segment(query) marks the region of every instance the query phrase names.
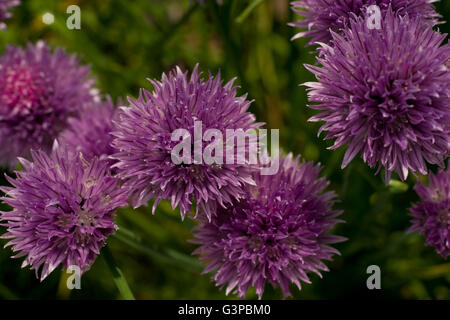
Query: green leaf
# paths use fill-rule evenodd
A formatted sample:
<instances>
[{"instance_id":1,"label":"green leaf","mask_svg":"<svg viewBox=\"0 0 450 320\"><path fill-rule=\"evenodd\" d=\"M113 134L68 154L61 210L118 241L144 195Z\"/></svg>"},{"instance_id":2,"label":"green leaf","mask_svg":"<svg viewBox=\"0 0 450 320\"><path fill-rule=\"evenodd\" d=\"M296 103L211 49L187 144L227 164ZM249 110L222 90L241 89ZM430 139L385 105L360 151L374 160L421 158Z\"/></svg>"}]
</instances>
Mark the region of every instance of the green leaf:
<instances>
[{"instance_id":1,"label":"green leaf","mask_svg":"<svg viewBox=\"0 0 450 320\"><path fill-rule=\"evenodd\" d=\"M405 183L397 180L391 179L388 184L389 192L396 194L402 193L406 192L409 188L408 184Z\"/></svg>"},{"instance_id":2,"label":"green leaf","mask_svg":"<svg viewBox=\"0 0 450 320\"><path fill-rule=\"evenodd\" d=\"M112 274L115 283L120 293L124 299L129 300L135 300L134 296L121 270L117 265L114 260L112 255L106 246L102 251L102 255L106 262Z\"/></svg>"}]
</instances>

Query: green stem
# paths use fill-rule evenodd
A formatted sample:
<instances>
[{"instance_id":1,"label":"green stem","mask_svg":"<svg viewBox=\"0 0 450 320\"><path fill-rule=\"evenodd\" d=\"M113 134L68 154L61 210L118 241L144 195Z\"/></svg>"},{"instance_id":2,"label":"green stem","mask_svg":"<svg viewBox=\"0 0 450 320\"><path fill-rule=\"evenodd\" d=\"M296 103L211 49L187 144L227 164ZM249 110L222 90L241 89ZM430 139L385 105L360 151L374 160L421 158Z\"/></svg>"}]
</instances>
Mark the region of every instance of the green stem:
<instances>
[{"instance_id":1,"label":"green stem","mask_svg":"<svg viewBox=\"0 0 450 320\"><path fill-rule=\"evenodd\" d=\"M112 255L106 246L103 250L103 255L102 255L106 262L110 270L113 277L115 283L120 293L125 300L135 300L134 296L121 270L117 265L114 260Z\"/></svg>"},{"instance_id":2,"label":"green stem","mask_svg":"<svg viewBox=\"0 0 450 320\"><path fill-rule=\"evenodd\" d=\"M249 84L246 79L242 70L240 60L242 55L239 53L243 51L236 43L232 36L232 34L234 31L230 22L229 24L230 16L225 17L221 16L221 11L219 6L215 0L208 2L210 11L215 22L219 32L220 32L224 42L227 57L229 57L229 62L236 71L238 80L240 83L243 91L249 92ZM252 98L249 93L248 100ZM259 107L262 104L258 104Z\"/></svg>"},{"instance_id":3,"label":"green stem","mask_svg":"<svg viewBox=\"0 0 450 320\"><path fill-rule=\"evenodd\" d=\"M147 56L151 59L157 59L154 61L159 61L161 65L161 60L164 55L164 50L163 50L166 45L176 33L180 27L182 27L189 19L192 15L197 9L199 5L195 3L186 11L179 21L172 25L166 30L162 32L159 38L153 44L149 45L148 54L152 54Z\"/></svg>"},{"instance_id":4,"label":"green stem","mask_svg":"<svg viewBox=\"0 0 450 320\"><path fill-rule=\"evenodd\" d=\"M154 260L164 264L170 264L171 261L169 259L158 252L154 250L140 244L127 237L126 237L118 232L113 236L113 237L117 239L127 245L137 250L142 253L147 255Z\"/></svg>"},{"instance_id":5,"label":"green stem","mask_svg":"<svg viewBox=\"0 0 450 320\"><path fill-rule=\"evenodd\" d=\"M120 229L114 236L115 238L133 248L148 256L159 263L181 268L184 270L188 268L196 272L201 271L203 268L202 264L195 259L188 255L178 252L174 250L168 250L166 255L161 253L141 244L134 239L129 238L120 233Z\"/></svg>"},{"instance_id":6,"label":"green stem","mask_svg":"<svg viewBox=\"0 0 450 320\"><path fill-rule=\"evenodd\" d=\"M254 0L253 2L249 4L246 8L235 20L236 23L240 24L249 16L251 12L264 2L264 0Z\"/></svg>"},{"instance_id":7,"label":"green stem","mask_svg":"<svg viewBox=\"0 0 450 320\"><path fill-rule=\"evenodd\" d=\"M386 191L386 186L382 185L379 181L373 178L373 176L369 175L366 170L368 170L360 165L358 165L357 168L357 170L364 179L371 185L373 189L379 192L383 192Z\"/></svg>"},{"instance_id":8,"label":"green stem","mask_svg":"<svg viewBox=\"0 0 450 320\"><path fill-rule=\"evenodd\" d=\"M353 168L354 163L350 163L346 170L344 171L343 176L343 183L341 196L343 200L344 199L346 198L349 186L351 172Z\"/></svg>"},{"instance_id":9,"label":"green stem","mask_svg":"<svg viewBox=\"0 0 450 320\"><path fill-rule=\"evenodd\" d=\"M197 2L188 9L180 19L180 20L170 27L168 31L167 29L163 34L161 38L161 42L166 42L175 34L178 29L188 21L192 14L196 11L198 7L198 6Z\"/></svg>"},{"instance_id":10,"label":"green stem","mask_svg":"<svg viewBox=\"0 0 450 320\"><path fill-rule=\"evenodd\" d=\"M19 300L20 298L13 293L10 289L1 283L0 284L0 297L1 297L7 300Z\"/></svg>"}]
</instances>

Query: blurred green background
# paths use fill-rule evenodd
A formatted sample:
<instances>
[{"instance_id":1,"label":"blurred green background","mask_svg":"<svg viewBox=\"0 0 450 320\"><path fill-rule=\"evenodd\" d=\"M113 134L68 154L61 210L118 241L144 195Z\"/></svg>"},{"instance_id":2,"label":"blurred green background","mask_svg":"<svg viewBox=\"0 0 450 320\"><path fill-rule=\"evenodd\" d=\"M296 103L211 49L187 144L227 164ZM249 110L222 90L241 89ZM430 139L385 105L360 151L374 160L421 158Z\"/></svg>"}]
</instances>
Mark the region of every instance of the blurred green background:
<instances>
[{"instance_id":1,"label":"blurred green background","mask_svg":"<svg viewBox=\"0 0 450 320\"><path fill-rule=\"evenodd\" d=\"M412 202L418 199L412 188L417 179L411 176L405 184L386 186L360 159L356 159L344 170L339 169L344 150L329 151L325 148L332 144L316 137L319 124L308 123L307 119L315 113L306 107L306 91L297 85L315 78L303 67L303 63L315 63L311 48L304 48L305 40L290 41L296 30L286 25L297 18L291 13L288 0L264 0L246 16L245 9L253 0L224 0L222 7L209 0L203 7L185 0L67 0L22 0L22 6L14 8L14 17L8 21L8 30L0 33L0 53L7 44L23 45L43 38L53 47L60 46L81 56L84 62L91 65L100 89L114 98L136 96L140 87L152 88L145 78L158 78L175 65L191 70L198 62L202 71L221 72L226 81L237 76L241 95L248 91L250 99L255 99L251 109L270 128L280 128L281 147L307 159L321 162L325 167L323 171L341 200L337 207L344 210L342 218L348 222L338 226L334 232L350 239L346 242L335 246L343 253L327 265L332 269L321 278L311 275L312 285L305 284L301 293L293 287L294 299L358 298L421 299L450 299L450 262L443 259L430 248L424 246L424 238L417 234L404 234L410 223L406 212ZM181 223L178 213L171 210L169 205L162 203L153 217L148 207L133 211L125 208L118 213L117 223L122 229L107 242L137 299L221 299L228 298L209 279L209 275L200 275L203 266L189 255L195 247L186 241L192 238L190 230L194 223L188 219ZM0 248L0 299L121 299L103 258L99 257L82 279L82 289L70 291L65 286L67 274L58 269L41 284L35 277L34 272L20 268L21 260L10 259L11 250ZM82 20L81 30L67 30L66 25L66 9L71 3L81 6ZM381 267L382 290L367 290L367 267L374 264ZM450 1L443 0L436 7L446 20L450 20ZM264 299L282 299L281 291L266 285ZM55 14L55 23L47 26L41 20L46 11ZM440 26L441 31L448 33L449 23ZM250 291L247 298L256 299L255 291Z\"/></svg>"}]
</instances>

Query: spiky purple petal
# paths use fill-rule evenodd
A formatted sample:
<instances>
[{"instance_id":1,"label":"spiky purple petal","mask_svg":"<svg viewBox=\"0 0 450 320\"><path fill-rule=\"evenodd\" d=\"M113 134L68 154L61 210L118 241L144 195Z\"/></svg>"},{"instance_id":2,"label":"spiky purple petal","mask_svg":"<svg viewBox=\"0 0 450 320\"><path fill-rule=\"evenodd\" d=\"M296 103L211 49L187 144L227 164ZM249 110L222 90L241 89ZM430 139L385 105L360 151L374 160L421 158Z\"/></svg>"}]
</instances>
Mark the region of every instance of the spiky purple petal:
<instances>
[{"instance_id":1,"label":"spiky purple petal","mask_svg":"<svg viewBox=\"0 0 450 320\"><path fill-rule=\"evenodd\" d=\"M10 246L12 250L17 253L15 257L26 257L22 266L30 266L43 281L56 267L78 266L82 272L88 270L108 238L117 228L113 220L115 209L126 205L127 194L124 189L118 188L118 180L110 175L108 167L104 161L100 161L95 158L90 162L86 161L81 154L75 154L59 146L50 156L42 151L32 151L32 162L24 159L20 159L25 171L16 173L18 178L7 177L12 186L0 188L6 195L2 201L12 207L13 211L1 212L0 221L8 230L1 238L10 239L6 246Z\"/></svg>"},{"instance_id":2,"label":"spiky purple petal","mask_svg":"<svg viewBox=\"0 0 450 320\"><path fill-rule=\"evenodd\" d=\"M325 121L319 132L328 131L326 139L335 139L334 144L330 149L335 149L347 144L347 150L341 167L345 167L359 152L369 167L384 166L387 183L392 172L397 172L402 179L406 179L409 171L427 174L426 162L443 166L443 161L448 157L450 148L450 45L442 45L446 36L424 26L418 19L399 18L389 11L383 18L380 30L369 30L362 17L352 21L349 28L340 35L333 33L334 48L323 44L317 61L321 66L306 65L307 69L314 73L318 81L303 84L309 88L309 102L318 103L309 107L322 111L309 121Z\"/></svg>"},{"instance_id":3,"label":"spiky purple petal","mask_svg":"<svg viewBox=\"0 0 450 320\"><path fill-rule=\"evenodd\" d=\"M326 43L332 39L330 31L340 33L348 27L349 22L353 15L362 15L367 12L367 8L371 5L378 5L382 13L392 9L396 15L403 17L407 15L411 18L418 18L432 25L437 23L440 16L436 11L432 3L437 0L303 0L291 2L291 7L294 12L302 17L302 19L289 24L292 26L305 30L295 35L293 39L304 37L312 38L307 45L312 45L318 42Z\"/></svg>"},{"instance_id":4,"label":"spiky purple petal","mask_svg":"<svg viewBox=\"0 0 450 320\"><path fill-rule=\"evenodd\" d=\"M440 170L437 175L429 174L429 187L419 182L415 185L415 190L421 199L420 201L414 204L410 210L410 214L412 218L412 225L408 232L418 232L426 237L426 245L433 246L440 255L445 258L450 255L450 166L445 170Z\"/></svg>"},{"instance_id":5,"label":"spiky purple petal","mask_svg":"<svg viewBox=\"0 0 450 320\"><path fill-rule=\"evenodd\" d=\"M170 140L175 129L184 129L190 132L192 145L194 137L194 121L201 121L203 133L208 129L218 129L225 138L227 129L253 129L260 126L253 114L246 112L252 102L246 100L246 96L236 97L237 87L233 86L234 79L223 86L220 75L214 77L210 74L207 80L202 79L196 67L190 77L177 68L167 75L163 74L161 82L150 80L154 88L153 93L142 88L139 99L129 99L130 107L121 109L115 131L113 145L119 152L113 156L119 162L114 165L118 170L119 175L132 190L131 199L135 207L145 204L152 198L156 199L154 209L158 202L164 199L170 200L174 208L179 206L182 218L191 210L191 206L195 203L198 212L202 212L210 216L216 209L217 205L222 206L243 195L242 186L251 183L252 166L246 164L224 164L220 165L203 163L199 164L175 164L171 158L171 151L178 142Z\"/></svg>"},{"instance_id":6,"label":"spiky purple petal","mask_svg":"<svg viewBox=\"0 0 450 320\"><path fill-rule=\"evenodd\" d=\"M108 158L117 151L111 145L113 138L111 134L113 130L113 120L116 119L117 111L110 97L106 97L106 101L95 102L86 107L81 113L79 117L74 117L69 119L69 127L61 133L59 140L61 144L67 146L67 148L78 153L81 152L85 158L89 161L95 157L107 161L111 165L115 162Z\"/></svg>"},{"instance_id":7,"label":"spiky purple petal","mask_svg":"<svg viewBox=\"0 0 450 320\"><path fill-rule=\"evenodd\" d=\"M93 81L88 79L89 67L81 66L77 57L73 55L69 56L61 49L56 49L53 53L44 42L40 41L36 44L29 44L26 49L12 46L8 47L0 59L0 166L15 167L17 156L29 158L29 152L31 148L49 151L54 140L67 125L67 119L72 116L76 116L86 103L90 103L93 99L92 87Z\"/></svg>"},{"instance_id":8,"label":"spiky purple petal","mask_svg":"<svg viewBox=\"0 0 450 320\"><path fill-rule=\"evenodd\" d=\"M329 183L323 178L319 178L320 166L304 162L300 164L298 158L294 160L289 156L280 160L280 170L273 176L254 175L256 186L247 186L245 197L228 208L220 208L210 221L202 217L200 225L194 228L194 243L201 245L194 253L200 255L200 259L208 263L204 271L205 273L214 271L213 279L218 286L226 287L226 294L233 292L243 299L251 285L255 288L260 299L263 294L265 283L269 282L274 286L280 286L285 297L290 296L290 284L294 283L301 290L301 282L310 283L308 274L312 272L321 275L321 271L329 271L323 260L330 260L333 255L340 253L327 244L343 241L344 238L326 233L340 220L335 219L341 212L332 209L335 195L333 191L323 192Z\"/></svg>"}]
</instances>

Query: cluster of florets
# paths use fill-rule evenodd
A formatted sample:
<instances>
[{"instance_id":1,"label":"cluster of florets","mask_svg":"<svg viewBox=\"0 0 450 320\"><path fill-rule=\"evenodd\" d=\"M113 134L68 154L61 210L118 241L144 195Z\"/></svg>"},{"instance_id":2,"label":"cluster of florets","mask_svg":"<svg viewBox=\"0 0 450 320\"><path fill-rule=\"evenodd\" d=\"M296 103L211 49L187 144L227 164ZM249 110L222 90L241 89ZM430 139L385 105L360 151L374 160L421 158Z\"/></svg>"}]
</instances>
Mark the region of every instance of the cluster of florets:
<instances>
[{"instance_id":1,"label":"cluster of florets","mask_svg":"<svg viewBox=\"0 0 450 320\"><path fill-rule=\"evenodd\" d=\"M115 210L126 205L127 195L124 188L120 188L118 179L112 176L106 163L96 158L90 161L84 159L82 153L74 153L55 144L55 149L49 156L43 151L31 152L31 162L20 157L24 171L17 171L15 179L7 177L12 187L0 188L7 195L1 200L12 207L13 211L1 212L0 221L8 230L1 238L10 239L6 246L11 246L17 257L26 257L23 266L28 265L39 274L41 280L45 279L57 266L61 265L66 268L70 266L78 266L83 272L89 269L109 235L113 234L117 228L114 222Z\"/></svg>"},{"instance_id":2,"label":"cluster of florets","mask_svg":"<svg viewBox=\"0 0 450 320\"><path fill-rule=\"evenodd\" d=\"M63 49L56 49L53 53L44 42L40 41L36 44L29 44L26 49L12 46L8 47L0 59L0 166L14 168L18 157L30 158L30 149L41 149L47 152L51 149L54 140L68 124L68 118L78 116L82 113L84 108L95 100L95 92L92 88L94 82L89 77L89 67L80 65L79 60L75 55L67 55Z\"/></svg>"},{"instance_id":3,"label":"cluster of florets","mask_svg":"<svg viewBox=\"0 0 450 320\"><path fill-rule=\"evenodd\" d=\"M308 88L309 108L322 111L309 120L324 122L318 133L327 131L326 139L335 139L330 149L348 145L341 167L346 167L358 153L370 167L384 168L386 184L391 177L392 172L396 172L402 180L406 180L408 173L428 175L428 164L438 165L442 168L450 153L450 45L444 43L446 36L432 29L440 16L435 10L431 0L388 0L346 1L304 0L292 2L292 10L305 18L290 25L306 29L293 38L310 37L310 45L314 43L319 45L316 65L305 65L316 77L318 81L305 83ZM415 189L422 199L410 209L414 224L409 231L417 231L425 235L427 244L435 247L438 253L445 257L449 255L449 169L436 175L430 174L430 187L419 183ZM373 24L372 18L379 19Z\"/></svg>"},{"instance_id":4,"label":"cluster of florets","mask_svg":"<svg viewBox=\"0 0 450 320\"><path fill-rule=\"evenodd\" d=\"M328 131L326 139L336 139L331 149L335 149L347 144L347 148L342 165L344 168L359 152L370 167L385 167L386 183L394 170L404 180L408 177L408 172L426 174L427 170L426 162L442 166L450 151L450 44L442 45L445 36L425 26L417 19L400 18L388 11L381 21L381 29L368 29L365 17L358 17L351 21L349 27L340 34L332 32L333 46L322 44L317 61L320 66L307 65L308 69L316 75L317 81L305 83L309 88L309 101L315 103L309 107L323 111L309 120L326 122L318 131Z\"/></svg>"},{"instance_id":5,"label":"cluster of florets","mask_svg":"<svg viewBox=\"0 0 450 320\"><path fill-rule=\"evenodd\" d=\"M186 139L190 140L188 144L194 146L199 143L204 151L209 142L195 140L195 129L205 132L209 129L217 130L223 138L227 135L227 130L244 130L257 129L261 124L255 122L255 116L247 111L251 103L245 97L237 97L237 87L233 85L234 79L223 86L220 74L215 77L210 75L205 81L195 67L190 77L178 67L167 75L163 74L161 81L151 81L154 91L142 90L137 100L129 99L130 107L122 109L119 114L115 131L113 145L119 151L112 157L118 161L114 166L131 191L131 200L135 207L145 204L152 198L156 199L155 204L164 199L170 199L173 207L179 206L182 218L191 211L192 204L196 203L196 208L211 218L219 206L224 207L243 196L243 186L254 183L251 177L254 168L246 162L242 164L236 163L208 164L202 159L196 162L194 152L182 156L187 161L173 161L173 150L180 141L171 138L176 129L186 130ZM228 151L222 148L223 154ZM198 123L200 128L196 129Z\"/></svg>"},{"instance_id":6,"label":"cluster of florets","mask_svg":"<svg viewBox=\"0 0 450 320\"><path fill-rule=\"evenodd\" d=\"M333 255L340 252L327 244L343 241L344 238L326 233L339 221L336 217L342 212L332 209L335 195L333 191L323 192L329 182L319 176L320 166L305 162L299 163L298 158L294 160L291 155L280 160L280 170L273 176L254 174L256 185L245 187L245 197L228 208L220 208L217 214L210 220L203 218L201 224L194 229L195 242L201 246L194 252L200 255L200 259L208 262L205 272L217 271L212 277L218 286L226 286L226 294L233 292L244 298L250 286L255 287L257 294L261 299L266 282L281 287L284 297L290 296L290 284L294 283L301 290L301 282L310 283L308 273L314 273L321 275L320 271L329 271L322 260L330 260Z\"/></svg>"},{"instance_id":7,"label":"cluster of florets","mask_svg":"<svg viewBox=\"0 0 450 320\"><path fill-rule=\"evenodd\" d=\"M128 105L118 109L109 97L103 98L94 88L88 67L81 65L78 58L59 49L52 51L43 41L25 48L9 47L0 58L0 165L12 169L19 163L21 169L6 177L11 186L0 188L6 194L0 199L13 210L0 212L0 225L7 229L2 238L8 239L7 245L43 280L58 266L65 268L75 265L83 272L89 269L109 237L117 228L114 219L116 210L129 204L137 208L154 200L153 213L159 201L166 200L179 210L183 220L187 214L197 220L193 242L199 245L195 253L207 264L204 273L214 272L212 278L217 285L244 298L251 286L262 297L266 283L281 288L284 298L291 295L290 284L310 283L309 275L329 271L324 262L340 252L329 244L345 241L343 237L329 234L339 221L340 211L333 208L337 201L334 191L326 191L329 182L320 175L321 166L289 156L273 156L279 163L279 170L269 175L262 174L263 164L251 162L249 153L255 151L267 158L256 139L245 140L241 148L234 146L234 136L228 137L230 131L257 132L262 125L249 110L251 104L246 95L240 96L234 79L224 84L220 75L204 77L197 65L190 75L177 67L159 80L150 80L153 91L142 89L137 99L129 98ZM333 149L348 145L341 167L347 166L358 153L370 167L384 168L386 183L394 171L405 181L409 172L427 174L429 164L443 166L450 152L450 46L443 43L445 36L431 28L439 22L431 0L389 0L348 1L305 0L292 2L293 10L306 19L291 24L308 30L296 35L311 37L310 44L319 42L317 65L306 65L318 80L307 84L310 107L323 111L309 120L325 122L319 132L328 131L326 139L334 139ZM429 174L429 187L419 183L415 188L421 199L410 210L413 230L423 234L427 243L445 258L450 254L450 172L448 168L435 175ZM210 148L210 156L224 158L231 153L236 161L217 164L200 159L195 150L209 149L211 140L221 144L220 136L233 145ZM367 23L369 6L379 6L381 22L379 28L371 28ZM0 22L11 15L6 11L20 1L0 0ZM208 141L196 137L199 130L213 132ZM245 152L243 163L235 152ZM182 153L173 153L182 144Z\"/></svg>"},{"instance_id":8,"label":"cluster of florets","mask_svg":"<svg viewBox=\"0 0 450 320\"><path fill-rule=\"evenodd\" d=\"M294 13L298 14L302 19L289 24L293 27L300 28L304 30L296 34L293 39L305 37L310 38L308 45L312 45L319 42L326 43L332 39L332 32L340 33L348 28L350 20L355 16L363 15L370 11L371 7L376 5L379 10L382 14L392 10L397 17L404 17L417 18L426 23L432 25L439 23L438 18L442 17L435 11L433 4L434 0L336 0L332 1L328 0L302 0L291 2L291 6Z\"/></svg>"},{"instance_id":9,"label":"cluster of florets","mask_svg":"<svg viewBox=\"0 0 450 320\"><path fill-rule=\"evenodd\" d=\"M437 175L429 174L429 187L420 182L416 185L415 190L420 197L420 201L414 204L410 210L410 214L412 218L412 225L409 231L411 232L415 231L425 236L426 244L434 247L439 254L446 259L450 254L450 166L445 170L441 170Z\"/></svg>"}]
</instances>

